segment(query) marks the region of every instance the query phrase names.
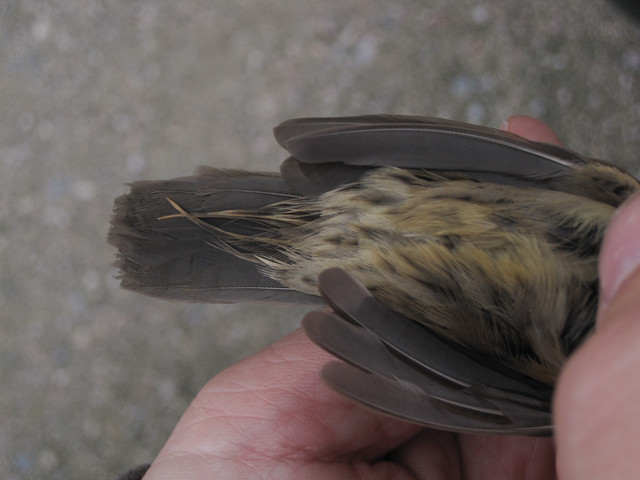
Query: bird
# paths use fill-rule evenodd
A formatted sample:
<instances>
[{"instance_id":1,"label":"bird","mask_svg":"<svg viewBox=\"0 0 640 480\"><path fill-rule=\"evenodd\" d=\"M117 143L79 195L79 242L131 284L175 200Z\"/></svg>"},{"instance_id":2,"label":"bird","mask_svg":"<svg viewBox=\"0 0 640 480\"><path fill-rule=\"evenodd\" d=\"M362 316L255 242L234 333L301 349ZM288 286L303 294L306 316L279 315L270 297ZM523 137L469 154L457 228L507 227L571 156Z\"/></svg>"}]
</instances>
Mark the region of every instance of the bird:
<instances>
[{"instance_id":1,"label":"bird","mask_svg":"<svg viewBox=\"0 0 640 480\"><path fill-rule=\"evenodd\" d=\"M640 188L640 182L625 170L607 162L586 157L562 147L528 140L502 130L432 117L380 114L350 117L300 118L284 121L273 129L277 142L290 154L277 173L199 167L193 175L169 180L130 183L130 192L116 199L107 241L118 249L116 260L122 287L143 294L176 301L222 303L255 302L327 305L331 308L306 313L301 325L311 340L337 358L323 367L321 377L330 388L367 408L422 426L457 432L545 436L554 434L551 407L553 389L564 362L594 330L598 299L597 258L606 228L617 207Z\"/></svg>"}]
</instances>

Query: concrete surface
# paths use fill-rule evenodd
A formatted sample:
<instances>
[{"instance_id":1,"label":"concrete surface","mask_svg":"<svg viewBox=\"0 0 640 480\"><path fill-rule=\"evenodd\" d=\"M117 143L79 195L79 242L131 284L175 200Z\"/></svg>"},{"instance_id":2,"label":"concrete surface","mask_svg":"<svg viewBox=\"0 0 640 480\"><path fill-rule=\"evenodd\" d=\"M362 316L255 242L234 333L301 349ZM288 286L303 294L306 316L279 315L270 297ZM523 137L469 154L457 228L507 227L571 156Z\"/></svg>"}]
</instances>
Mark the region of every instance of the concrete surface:
<instances>
[{"instance_id":1,"label":"concrete surface","mask_svg":"<svg viewBox=\"0 0 640 480\"><path fill-rule=\"evenodd\" d=\"M294 0L174 1L0 0L0 415L0 478L105 479L141 462L152 460L188 403L207 380L229 364L256 351L296 327L302 310L276 307L179 305L120 291L111 264L114 253L105 241L112 201L132 179L165 178L187 174L199 164L273 170L285 156L272 139L271 127L288 117L386 112L433 115L497 126L513 112L532 114L550 123L569 146L581 152L621 163L640 174L640 27L605 1L395 1L336 0L309 2Z\"/></svg>"}]
</instances>

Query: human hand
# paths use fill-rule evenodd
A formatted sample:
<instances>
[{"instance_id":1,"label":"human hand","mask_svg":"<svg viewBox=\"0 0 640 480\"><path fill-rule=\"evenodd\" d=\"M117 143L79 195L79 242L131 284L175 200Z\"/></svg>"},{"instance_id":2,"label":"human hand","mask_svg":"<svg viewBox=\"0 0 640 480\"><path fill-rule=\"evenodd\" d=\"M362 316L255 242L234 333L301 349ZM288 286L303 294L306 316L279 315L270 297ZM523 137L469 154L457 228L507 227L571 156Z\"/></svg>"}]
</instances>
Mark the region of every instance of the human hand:
<instances>
[{"instance_id":1,"label":"human hand","mask_svg":"<svg viewBox=\"0 0 640 480\"><path fill-rule=\"evenodd\" d=\"M516 478L553 479L553 447L550 439L452 434L448 432L426 429L372 413L342 398L323 385L318 378L319 368L333 358L314 345L298 330L265 350L224 371L205 386L185 413L145 478L150 479L192 478L196 479L247 478L301 479L472 478Z\"/></svg>"},{"instance_id":2,"label":"human hand","mask_svg":"<svg viewBox=\"0 0 640 480\"><path fill-rule=\"evenodd\" d=\"M637 379L640 366L640 196L636 194L619 209L608 228L599 258L600 289L600 303L595 332L568 361L561 374L556 390L554 418L556 426L557 460L558 473L562 479L638 479L640 474L640 459L637 454L640 443L640 383Z\"/></svg>"},{"instance_id":3,"label":"human hand","mask_svg":"<svg viewBox=\"0 0 640 480\"><path fill-rule=\"evenodd\" d=\"M331 357L313 345L299 330L267 349L227 369L208 383L187 410L147 474L145 479L192 478L294 478L298 479L347 478L510 478L555 478L555 454L552 439L456 434L423 428L372 413L345 400L326 388L318 379L318 371ZM507 130L534 140L558 143L557 136L546 126L528 117L511 117ZM574 433L557 417L559 432L570 441ZM568 458L560 448L559 459ZM560 388L559 403L564 398ZM558 409L558 416L566 415Z\"/></svg>"}]
</instances>

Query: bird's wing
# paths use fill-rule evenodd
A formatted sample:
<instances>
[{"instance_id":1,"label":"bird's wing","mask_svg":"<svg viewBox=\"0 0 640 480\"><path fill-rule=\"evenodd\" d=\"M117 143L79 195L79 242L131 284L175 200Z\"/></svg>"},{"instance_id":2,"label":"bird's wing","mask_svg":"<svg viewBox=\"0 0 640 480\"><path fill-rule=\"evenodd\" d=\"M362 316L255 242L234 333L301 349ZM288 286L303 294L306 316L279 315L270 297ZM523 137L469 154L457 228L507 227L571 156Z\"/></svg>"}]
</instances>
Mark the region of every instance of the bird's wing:
<instances>
[{"instance_id":1,"label":"bird's wing","mask_svg":"<svg viewBox=\"0 0 640 480\"><path fill-rule=\"evenodd\" d=\"M332 388L363 405L392 416L430 427L463 432L547 435L552 432L550 408L551 387L495 364L492 360L479 357L445 341L414 321L384 307L375 301L365 287L342 269L328 269L319 276L320 291L335 313L312 312L303 319L303 328L314 342L347 363L335 362L327 365L322 372L323 380Z\"/></svg>"},{"instance_id":2,"label":"bird's wing","mask_svg":"<svg viewBox=\"0 0 640 480\"><path fill-rule=\"evenodd\" d=\"M477 179L515 185L528 185L567 173L572 167L591 162L580 155L562 147L527 140L514 134L491 128L436 118L395 115L369 115L353 117L318 118L301 118L283 122L274 129L276 140L292 155L281 167L282 176L294 189L306 195L316 195L357 178L362 172L373 167L390 166L460 172Z\"/></svg>"}]
</instances>

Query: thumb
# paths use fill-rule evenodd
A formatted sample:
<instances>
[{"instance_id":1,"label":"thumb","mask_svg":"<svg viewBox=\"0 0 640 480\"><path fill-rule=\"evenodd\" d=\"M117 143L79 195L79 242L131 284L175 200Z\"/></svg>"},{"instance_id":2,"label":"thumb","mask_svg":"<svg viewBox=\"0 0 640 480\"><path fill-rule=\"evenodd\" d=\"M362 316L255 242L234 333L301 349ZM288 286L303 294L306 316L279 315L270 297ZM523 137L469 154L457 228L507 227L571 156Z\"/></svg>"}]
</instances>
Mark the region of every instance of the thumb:
<instances>
[{"instance_id":1,"label":"thumb","mask_svg":"<svg viewBox=\"0 0 640 480\"><path fill-rule=\"evenodd\" d=\"M556 391L554 410L556 430L558 474L560 478L601 479L636 479L640 470L640 458L637 454L640 435L640 385L638 374L640 368L640 196L636 195L619 210L609 226L602 249L600 259L601 302L597 322L597 330L569 360L560 377Z\"/></svg>"},{"instance_id":2,"label":"thumb","mask_svg":"<svg viewBox=\"0 0 640 480\"><path fill-rule=\"evenodd\" d=\"M598 322L607 321L610 314L606 313L613 299L620 296L621 287L636 274L640 264L640 195L638 194L633 197L620 208L609 225L601 251L599 269L601 287L600 298L601 304ZM615 303L621 303L619 297ZM640 295L635 296L640 302Z\"/></svg>"}]
</instances>

